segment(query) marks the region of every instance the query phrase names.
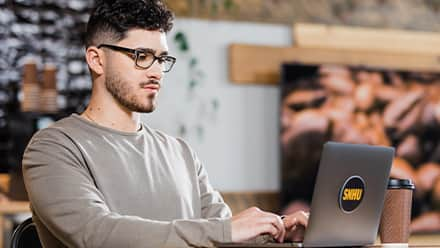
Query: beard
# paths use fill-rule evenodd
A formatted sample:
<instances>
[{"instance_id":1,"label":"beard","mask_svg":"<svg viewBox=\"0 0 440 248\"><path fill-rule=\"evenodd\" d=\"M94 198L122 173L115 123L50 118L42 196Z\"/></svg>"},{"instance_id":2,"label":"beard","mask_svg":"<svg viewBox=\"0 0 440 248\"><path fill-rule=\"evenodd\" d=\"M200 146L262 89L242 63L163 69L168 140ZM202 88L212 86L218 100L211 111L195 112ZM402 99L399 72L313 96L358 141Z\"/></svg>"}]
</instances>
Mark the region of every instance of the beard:
<instances>
[{"instance_id":1,"label":"beard","mask_svg":"<svg viewBox=\"0 0 440 248\"><path fill-rule=\"evenodd\" d=\"M156 95L154 94L147 96L148 100L143 98L141 100L139 95L134 94L142 89L137 89L132 87L129 83L124 81L116 75L107 75L105 79L105 84L106 88L119 104L128 109L129 111L143 113L150 113L154 111L156 107L155 101Z\"/></svg>"}]
</instances>

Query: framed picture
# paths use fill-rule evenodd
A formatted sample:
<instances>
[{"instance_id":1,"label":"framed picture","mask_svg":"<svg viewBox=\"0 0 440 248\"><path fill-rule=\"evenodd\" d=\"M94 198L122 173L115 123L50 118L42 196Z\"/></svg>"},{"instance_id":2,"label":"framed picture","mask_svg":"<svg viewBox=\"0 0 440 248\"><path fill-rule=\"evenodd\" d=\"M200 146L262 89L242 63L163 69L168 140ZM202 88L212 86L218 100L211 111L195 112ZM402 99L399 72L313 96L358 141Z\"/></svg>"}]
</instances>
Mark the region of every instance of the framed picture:
<instances>
[{"instance_id":1,"label":"framed picture","mask_svg":"<svg viewBox=\"0 0 440 248\"><path fill-rule=\"evenodd\" d=\"M414 220L433 213L440 213L440 73L409 71L398 71L386 69L361 67L332 64L315 64L287 63L282 65L281 82L280 122L281 129L280 138L282 181L282 205L286 214L300 209L308 209L311 199L323 144L328 141L389 146L395 147L396 153L391 172L391 177L412 179L416 186L414 194L412 216ZM415 231L433 230L426 226Z\"/></svg>"}]
</instances>

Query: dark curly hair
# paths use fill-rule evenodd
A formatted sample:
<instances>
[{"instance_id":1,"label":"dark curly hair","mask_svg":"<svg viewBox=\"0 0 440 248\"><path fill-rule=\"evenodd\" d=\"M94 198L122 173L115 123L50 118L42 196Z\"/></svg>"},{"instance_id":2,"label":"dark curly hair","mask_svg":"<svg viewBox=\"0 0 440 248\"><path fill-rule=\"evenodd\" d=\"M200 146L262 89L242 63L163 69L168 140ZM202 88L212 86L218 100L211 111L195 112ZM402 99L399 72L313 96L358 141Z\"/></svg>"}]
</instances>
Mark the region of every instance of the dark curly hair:
<instances>
[{"instance_id":1,"label":"dark curly hair","mask_svg":"<svg viewBox=\"0 0 440 248\"><path fill-rule=\"evenodd\" d=\"M139 28L153 31L157 30L166 33L172 29L174 16L161 0L97 0L89 19L85 36L85 46L87 47L99 44L105 42L116 42L126 38L126 32L134 28Z\"/></svg>"}]
</instances>

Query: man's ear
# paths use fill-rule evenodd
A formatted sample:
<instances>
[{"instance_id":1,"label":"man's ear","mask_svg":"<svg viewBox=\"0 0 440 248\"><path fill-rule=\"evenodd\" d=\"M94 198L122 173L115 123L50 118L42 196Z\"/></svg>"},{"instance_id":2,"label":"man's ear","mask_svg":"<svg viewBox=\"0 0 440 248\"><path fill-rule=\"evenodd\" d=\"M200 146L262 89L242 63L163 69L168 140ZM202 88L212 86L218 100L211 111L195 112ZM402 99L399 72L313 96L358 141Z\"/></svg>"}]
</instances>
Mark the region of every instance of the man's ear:
<instances>
[{"instance_id":1,"label":"man's ear","mask_svg":"<svg viewBox=\"0 0 440 248\"><path fill-rule=\"evenodd\" d=\"M98 75L100 75L104 73L103 66L104 56L103 52L98 49L98 48L94 46L91 46L87 48L86 53L86 60L88 64L88 65L92 72Z\"/></svg>"}]
</instances>

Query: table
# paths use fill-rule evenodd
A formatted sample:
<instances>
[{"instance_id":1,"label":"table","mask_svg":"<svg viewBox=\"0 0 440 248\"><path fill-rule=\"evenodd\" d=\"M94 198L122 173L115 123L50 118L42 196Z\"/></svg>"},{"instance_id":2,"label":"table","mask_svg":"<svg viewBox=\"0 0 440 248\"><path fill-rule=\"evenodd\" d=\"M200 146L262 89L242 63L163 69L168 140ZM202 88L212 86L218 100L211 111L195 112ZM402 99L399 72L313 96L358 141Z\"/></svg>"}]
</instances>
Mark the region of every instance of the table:
<instances>
[{"instance_id":1,"label":"table","mask_svg":"<svg viewBox=\"0 0 440 248\"><path fill-rule=\"evenodd\" d=\"M411 235L410 239L409 241L410 245L435 245L438 247L440 247L440 233L437 233L433 234L419 234Z\"/></svg>"},{"instance_id":2,"label":"table","mask_svg":"<svg viewBox=\"0 0 440 248\"><path fill-rule=\"evenodd\" d=\"M221 245L217 247L220 248L275 248L277 247L281 248L292 247L296 247L298 246L283 244L273 244L269 246L267 245L242 245L224 244L226 245ZM424 245L414 245L410 244L404 247L407 248L439 248L440 244ZM363 247L364 248L399 248L402 246L383 246L379 244L378 245L374 245ZM340 247L343 248L351 248L349 247ZM332 248L336 248L338 247L334 247Z\"/></svg>"},{"instance_id":3,"label":"table","mask_svg":"<svg viewBox=\"0 0 440 248\"><path fill-rule=\"evenodd\" d=\"M408 248L440 248L440 233L436 233L438 234L419 234L411 235ZM241 245L227 244L223 245L220 245L217 247L222 248L222 247L227 248L241 248L245 247L250 248L254 247L255 248L267 248L270 246L264 245L254 245L250 244L245 246ZM375 244L370 246L364 247L367 248L385 248L380 243L380 239L377 239ZM280 244L278 245L274 244L269 247L295 247L284 244ZM388 248L390 248L390 246L385 247Z\"/></svg>"},{"instance_id":4,"label":"table","mask_svg":"<svg viewBox=\"0 0 440 248\"><path fill-rule=\"evenodd\" d=\"M30 206L29 202L25 201L7 201L3 202L0 202L0 248L3 248L4 242L4 236L3 238L4 230L4 221L5 215L17 214L22 213L30 213Z\"/></svg>"}]
</instances>

